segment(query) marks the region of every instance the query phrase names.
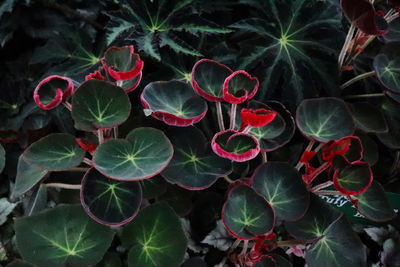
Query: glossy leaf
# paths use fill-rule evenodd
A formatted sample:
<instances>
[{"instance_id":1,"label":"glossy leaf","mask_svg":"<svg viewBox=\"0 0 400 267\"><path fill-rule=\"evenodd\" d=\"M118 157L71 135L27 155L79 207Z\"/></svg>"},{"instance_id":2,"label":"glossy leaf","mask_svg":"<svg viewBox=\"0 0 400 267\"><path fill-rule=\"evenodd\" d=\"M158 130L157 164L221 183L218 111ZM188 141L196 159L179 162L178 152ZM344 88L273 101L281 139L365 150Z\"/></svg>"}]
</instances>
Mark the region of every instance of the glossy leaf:
<instances>
[{"instance_id":1,"label":"glossy leaf","mask_svg":"<svg viewBox=\"0 0 400 267\"><path fill-rule=\"evenodd\" d=\"M18 159L17 172L15 183L11 198L14 199L19 197L25 193L38 183L48 172L48 171L29 164L25 161L22 154Z\"/></svg>"},{"instance_id":2,"label":"glossy leaf","mask_svg":"<svg viewBox=\"0 0 400 267\"><path fill-rule=\"evenodd\" d=\"M173 148L169 140L162 131L152 128L136 128L127 135L126 140L122 139L116 139L110 140L98 146L93 159L94 165L96 169L106 176L117 180L134 181L150 178L161 172L167 166L173 155Z\"/></svg>"},{"instance_id":3,"label":"glossy leaf","mask_svg":"<svg viewBox=\"0 0 400 267\"><path fill-rule=\"evenodd\" d=\"M115 181L104 176L95 169L91 167L85 175L81 184L81 202L87 214L96 221L102 224L109 225L116 225L118 226L126 224L134 218L139 210L142 200L142 193L140 185L138 182L133 182Z\"/></svg>"},{"instance_id":4,"label":"glossy leaf","mask_svg":"<svg viewBox=\"0 0 400 267\"><path fill-rule=\"evenodd\" d=\"M53 109L59 105L65 98L69 96L73 93L74 87L72 80L68 78L60 76L54 75L48 77L40 82L35 88L33 97L35 102L41 109L48 110Z\"/></svg>"},{"instance_id":5,"label":"glossy leaf","mask_svg":"<svg viewBox=\"0 0 400 267\"><path fill-rule=\"evenodd\" d=\"M360 103L355 103L351 105L351 110L356 127L362 130L367 133L371 132L374 133L383 133L388 131L388 127L386 121L383 114L381 110L370 104L365 102L358 102Z\"/></svg>"},{"instance_id":6,"label":"glossy leaf","mask_svg":"<svg viewBox=\"0 0 400 267\"><path fill-rule=\"evenodd\" d=\"M363 192L368 189L371 184L373 180L373 175L372 171L370 167L367 163L361 162L354 162L340 170L336 170L333 177L333 181L337 189L341 192L348 195L357 195Z\"/></svg>"},{"instance_id":7,"label":"glossy leaf","mask_svg":"<svg viewBox=\"0 0 400 267\"><path fill-rule=\"evenodd\" d=\"M213 137L211 145L213 151L220 157L229 159L233 161L240 162L248 161L256 157L260 151L260 146L258 140L253 136L245 133L237 132L233 130L226 130L218 133Z\"/></svg>"},{"instance_id":8,"label":"glossy leaf","mask_svg":"<svg viewBox=\"0 0 400 267\"><path fill-rule=\"evenodd\" d=\"M291 235L297 239L304 240L314 241L322 237L330 225L338 219L341 215L341 213L333 207L317 196L313 194L310 194L310 203L307 211L303 217L299 220L292 222L285 222L286 229Z\"/></svg>"},{"instance_id":9,"label":"glossy leaf","mask_svg":"<svg viewBox=\"0 0 400 267\"><path fill-rule=\"evenodd\" d=\"M222 219L225 226L230 233L237 238L244 240L249 240L253 239L258 235L267 234L273 229L275 222L275 217L273 208L267 203L263 197L259 195L250 187L244 185L240 185L231 189L222 210Z\"/></svg>"},{"instance_id":10,"label":"glossy leaf","mask_svg":"<svg viewBox=\"0 0 400 267\"><path fill-rule=\"evenodd\" d=\"M303 216L307 210L309 205L309 193L305 185L299 172L294 168L285 162L269 162L260 166L253 175L252 179L253 183L252 187L267 200L274 210L277 218L291 221L296 220Z\"/></svg>"},{"instance_id":11,"label":"glossy leaf","mask_svg":"<svg viewBox=\"0 0 400 267\"><path fill-rule=\"evenodd\" d=\"M155 118L165 122L166 124L174 126L187 126L192 125L198 122L206 115L208 107L206 101L197 96L189 84L179 81L172 80L174 81L162 82L153 82L148 84L144 89L141 95L141 99L145 114L147 115L151 115Z\"/></svg>"},{"instance_id":12,"label":"glossy leaf","mask_svg":"<svg viewBox=\"0 0 400 267\"><path fill-rule=\"evenodd\" d=\"M398 46L400 42L392 42L385 45L380 52L375 58L373 64L377 76L380 82L389 90L397 94L400 94L400 58L398 52Z\"/></svg>"},{"instance_id":13,"label":"glossy leaf","mask_svg":"<svg viewBox=\"0 0 400 267\"><path fill-rule=\"evenodd\" d=\"M342 215L328 227L324 229L323 234L320 239L306 250L305 257L308 266L312 267L327 266L337 267L348 266L361 267L366 266L367 257L366 248L361 241L357 234L353 230L351 225L346 218L345 215Z\"/></svg>"},{"instance_id":14,"label":"glossy leaf","mask_svg":"<svg viewBox=\"0 0 400 267\"><path fill-rule=\"evenodd\" d=\"M362 161L366 162L371 166L375 165L378 161L379 159L378 146L376 142L372 138L365 134L362 134L358 133L357 135L360 139L362 143L364 149L363 150L363 154Z\"/></svg>"},{"instance_id":15,"label":"glossy leaf","mask_svg":"<svg viewBox=\"0 0 400 267\"><path fill-rule=\"evenodd\" d=\"M89 218L79 205L61 205L36 215L15 219L16 240L18 249L23 258L39 266L49 266L60 267L68 265L77 266L85 266L94 265L101 260L111 243L114 233L108 228L98 224Z\"/></svg>"},{"instance_id":16,"label":"glossy leaf","mask_svg":"<svg viewBox=\"0 0 400 267\"><path fill-rule=\"evenodd\" d=\"M367 218L371 220L380 222L383 221L387 221L395 217L396 215L391 204L385 194L385 192L381 185L377 182L373 181L370 187L364 192L356 196L350 197L356 201L355 205L358 211Z\"/></svg>"},{"instance_id":17,"label":"glossy leaf","mask_svg":"<svg viewBox=\"0 0 400 267\"><path fill-rule=\"evenodd\" d=\"M188 215L192 208L192 191L187 190L177 186L167 183L167 187L166 192L158 197L157 198L157 202L163 201L167 203L176 213L178 216L183 217Z\"/></svg>"},{"instance_id":18,"label":"glossy leaf","mask_svg":"<svg viewBox=\"0 0 400 267\"><path fill-rule=\"evenodd\" d=\"M297 108L296 117L297 126L304 136L311 140L322 142L327 142L331 140L336 140L346 136L352 135L354 128L354 123L350 113L345 103L341 99L335 98L321 98L317 99L308 99L303 101Z\"/></svg>"},{"instance_id":19,"label":"glossy leaf","mask_svg":"<svg viewBox=\"0 0 400 267\"><path fill-rule=\"evenodd\" d=\"M9 202L7 198L0 198L0 226L4 224L7 220L8 214L9 216L17 205L17 203L13 203Z\"/></svg>"},{"instance_id":20,"label":"glossy leaf","mask_svg":"<svg viewBox=\"0 0 400 267\"><path fill-rule=\"evenodd\" d=\"M393 119L389 119L391 120L388 120L389 131L386 133L380 133L376 134L376 135L381 142L387 147L391 149L400 149L400 138L397 137L400 136L400 121Z\"/></svg>"},{"instance_id":21,"label":"glossy leaf","mask_svg":"<svg viewBox=\"0 0 400 267\"><path fill-rule=\"evenodd\" d=\"M25 207L24 215L26 216L30 216L31 215L36 214L43 210L47 207L47 199L48 201L47 194L47 186L43 184L41 184L33 193L29 198Z\"/></svg>"},{"instance_id":22,"label":"glossy leaf","mask_svg":"<svg viewBox=\"0 0 400 267\"><path fill-rule=\"evenodd\" d=\"M216 182L218 178L228 175L232 170L232 166L231 161L219 157L214 153L202 132L193 127L182 129L177 129L170 132L171 139L174 146L174 155L169 165L161 174L166 180L172 183L175 183L184 188L191 190L201 190L209 187Z\"/></svg>"},{"instance_id":23,"label":"glossy leaf","mask_svg":"<svg viewBox=\"0 0 400 267\"><path fill-rule=\"evenodd\" d=\"M121 240L123 245L130 248L128 255L128 266L165 267L175 267L180 265L183 260L184 255L187 248L187 240L183 231L179 218L171 208L166 203L162 202L147 207L141 210L137 218L123 229L121 236Z\"/></svg>"},{"instance_id":24,"label":"glossy leaf","mask_svg":"<svg viewBox=\"0 0 400 267\"><path fill-rule=\"evenodd\" d=\"M79 146L72 135L68 134L61 134L57 133L55 134L51 134L30 145L23 154L23 159L26 163L34 165L36 167L50 171L62 171L79 165L82 161L86 152L81 148Z\"/></svg>"},{"instance_id":25,"label":"glossy leaf","mask_svg":"<svg viewBox=\"0 0 400 267\"><path fill-rule=\"evenodd\" d=\"M120 39L137 43L139 50L143 50L147 55L161 61L160 48L166 45L176 53L197 56L202 55L197 50L186 43L182 36L181 32L187 32L194 36L213 34L229 33L231 31L224 28L197 15L198 14L190 9L195 6L194 0L174 1L170 1L155 2L143 0L134 1L120 0L119 3L125 8L112 12L106 12L110 19L110 21L107 27L106 35L108 44Z\"/></svg>"},{"instance_id":26,"label":"glossy leaf","mask_svg":"<svg viewBox=\"0 0 400 267\"><path fill-rule=\"evenodd\" d=\"M400 18L397 18L395 19L389 23L388 28L388 33L382 36L382 37L386 42L399 41L400 41Z\"/></svg>"},{"instance_id":27,"label":"glossy leaf","mask_svg":"<svg viewBox=\"0 0 400 267\"><path fill-rule=\"evenodd\" d=\"M272 122L264 127L252 128L249 133L253 135L258 139L260 143L260 147L261 151L271 152L283 146L289 142L292 138L295 132L295 123L293 118L291 114L280 102L274 101L267 101L264 103L278 113Z\"/></svg>"},{"instance_id":28,"label":"glossy leaf","mask_svg":"<svg viewBox=\"0 0 400 267\"><path fill-rule=\"evenodd\" d=\"M111 47L107 49L102 60L102 64L105 70L116 80L129 80L134 78L139 75L142 71L144 63L140 58L138 54L134 53L134 48L131 44L131 46L117 47Z\"/></svg>"},{"instance_id":29,"label":"glossy leaf","mask_svg":"<svg viewBox=\"0 0 400 267\"><path fill-rule=\"evenodd\" d=\"M238 30L254 33L253 37L242 43L238 69L245 69L252 72L257 76L265 78L259 94L259 99L268 99L272 98L284 99L285 103L289 103L293 106L299 103L302 99L319 96L322 87L328 92L335 92L337 88L337 81L334 74L337 70L337 59L335 55L343 44L344 39L341 30L341 12L332 1L304 0L296 1L288 0L280 1L270 0L262 1L242 0L238 2L252 5L251 9L258 15L251 18L246 18L230 26ZM318 33L322 27L325 35Z\"/></svg>"},{"instance_id":30,"label":"glossy leaf","mask_svg":"<svg viewBox=\"0 0 400 267\"><path fill-rule=\"evenodd\" d=\"M6 154L6 153L3 146L0 143L0 173L2 172L5 166Z\"/></svg>"},{"instance_id":31,"label":"glossy leaf","mask_svg":"<svg viewBox=\"0 0 400 267\"><path fill-rule=\"evenodd\" d=\"M131 105L128 97L122 88L111 84L107 82L91 79L81 84L74 94L72 102L72 116L75 122L75 127L80 130L87 131L93 131L102 128L111 128L123 123L129 116L131 109Z\"/></svg>"},{"instance_id":32,"label":"glossy leaf","mask_svg":"<svg viewBox=\"0 0 400 267\"><path fill-rule=\"evenodd\" d=\"M201 96L207 100L210 101L220 102L224 100L223 97L223 86L225 81L228 76L232 74L232 70L228 67L218 62L208 59L203 59L195 63L193 67L192 72L192 85L195 91Z\"/></svg>"},{"instance_id":33,"label":"glossy leaf","mask_svg":"<svg viewBox=\"0 0 400 267\"><path fill-rule=\"evenodd\" d=\"M254 97L258 90L259 86L259 82L257 77L253 77L245 71L240 70L234 72L225 79L223 86L223 96L224 100L230 103L235 104L239 104L244 102Z\"/></svg>"}]
</instances>

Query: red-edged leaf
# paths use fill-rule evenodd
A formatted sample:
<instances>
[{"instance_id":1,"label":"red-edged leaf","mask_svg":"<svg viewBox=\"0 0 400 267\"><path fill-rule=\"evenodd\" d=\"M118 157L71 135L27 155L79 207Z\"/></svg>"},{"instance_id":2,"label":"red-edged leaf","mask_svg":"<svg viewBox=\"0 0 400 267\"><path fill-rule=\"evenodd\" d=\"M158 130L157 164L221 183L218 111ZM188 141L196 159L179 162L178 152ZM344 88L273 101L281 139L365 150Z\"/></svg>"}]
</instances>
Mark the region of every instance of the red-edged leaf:
<instances>
[{"instance_id":1,"label":"red-edged leaf","mask_svg":"<svg viewBox=\"0 0 400 267\"><path fill-rule=\"evenodd\" d=\"M352 163L344 168L340 170L336 169L334 173L333 180L335 187L341 192L348 195L357 195L366 191L371 184L373 180L373 173L368 163L357 161Z\"/></svg>"},{"instance_id":2,"label":"red-edged leaf","mask_svg":"<svg viewBox=\"0 0 400 267\"><path fill-rule=\"evenodd\" d=\"M344 13L348 20L353 23L363 32L370 35L383 35L388 32L387 28L387 24L385 20L380 16L376 13L373 4L368 0L341 0L341 6Z\"/></svg>"},{"instance_id":3,"label":"red-edged leaf","mask_svg":"<svg viewBox=\"0 0 400 267\"><path fill-rule=\"evenodd\" d=\"M148 84L144 89L141 95L141 101L146 115L150 115L157 119L165 122L166 124L174 126L187 126L192 125L198 122L206 115L208 108L206 101L197 95L193 91L189 84L181 81L172 80L167 82L153 82Z\"/></svg>"},{"instance_id":4,"label":"red-edged leaf","mask_svg":"<svg viewBox=\"0 0 400 267\"><path fill-rule=\"evenodd\" d=\"M344 156L345 159L351 162L354 161L358 161L362 159L363 151L361 140L356 136L348 136L342 138L337 141L331 141L327 143L322 147L321 152L321 156L324 161L330 161L336 156Z\"/></svg>"},{"instance_id":5,"label":"red-edged leaf","mask_svg":"<svg viewBox=\"0 0 400 267\"><path fill-rule=\"evenodd\" d=\"M256 157L260 151L260 146L258 140L252 135L232 130L228 130L217 133L212 140L212 148L215 153L220 157L227 158L233 161L240 162L248 161Z\"/></svg>"},{"instance_id":6,"label":"red-edged leaf","mask_svg":"<svg viewBox=\"0 0 400 267\"><path fill-rule=\"evenodd\" d=\"M133 78L139 75L142 71L144 63L140 58L139 54L134 53L134 46L130 46L118 47L112 47L108 48L102 60L102 64L104 68L114 79L119 80L128 80Z\"/></svg>"},{"instance_id":7,"label":"red-edged leaf","mask_svg":"<svg viewBox=\"0 0 400 267\"><path fill-rule=\"evenodd\" d=\"M245 71L240 70L234 72L229 76L225 80L223 86L223 96L224 100L230 103L235 104L239 104L244 102L254 97L258 90L259 86L259 82L257 78L252 76Z\"/></svg>"},{"instance_id":8,"label":"red-edged leaf","mask_svg":"<svg viewBox=\"0 0 400 267\"><path fill-rule=\"evenodd\" d=\"M254 239L259 235L266 234L272 231L275 224L275 217L274 210L264 198L255 192L252 188L245 185L241 185L239 184L230 190L226 201L222 209L222 221L226 229L234 236L242 240L250 240Z\"/></svg>"},{"instance_id":9,"label":"red-edged leaf","mask_svg":"<svg viewBox=\"0 0 400 267\"><path fill-rule=\"evenodd\" d=\"M222 90L225 79L232 73L232 70L228 67L218 62L208 59L203 59L195 63L193 67L192 72L192 85L194 89L197 93L208 101L219 102L223 102L223 94Z\"/></svg>"},{"instance_id":10,"label":"red-edged leaf","mask_svg":"<svg viewBox=\"0 0 400 267\"><path fill-rule=\"evenodd\" d=\"M58 106L62 101L68 97L73 94L74 86L72 80L68 78L60 76L54 75L48 77L40 82L36 87L34 91L34 100L37 105L41 108L45 110L49 110L54 108Z\"/></svg>"},{"instance_id":11,"label":"red-edged leaf","mask_svg":"<svg viewBox=\"0 0 400 267\"><path fill-rule=\"evenodd\" d=\"M261 127L266 125L272 122L278 113L274 111L262 108L263 109L249 109L243 108L240 113L242 121L244 124L249 125L253 127Z\"/></svg>"},{"instance_id":12,"label":"red-edged leaf","mask_svg":"<svg viewBox=\"0 0 400 267\"><path fill-rule=\"evenodd\" d=\"M105 80L104 76L102 75L100 71L97 70L85 76L85 81L92 79L101 80Z\"/></svg>"}]
</instances>

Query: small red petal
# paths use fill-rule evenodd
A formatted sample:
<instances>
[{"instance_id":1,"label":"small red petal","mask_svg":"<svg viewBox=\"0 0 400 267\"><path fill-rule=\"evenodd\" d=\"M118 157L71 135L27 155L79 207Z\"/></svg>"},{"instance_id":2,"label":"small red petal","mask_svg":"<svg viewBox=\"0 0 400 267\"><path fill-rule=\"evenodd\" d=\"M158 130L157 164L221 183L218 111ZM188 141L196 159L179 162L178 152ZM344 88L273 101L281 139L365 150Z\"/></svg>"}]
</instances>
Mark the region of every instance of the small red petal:
<instances>
[{"instance_id":1,"label":"small red petal","mask_svg":"<svg viewBox=\"0 0 400 267\"><path fill-rule=\"evenodd\" d=\"M89 74L85 77L85 81L92 79L99 80L105 80L105 78L101 73L100 71L94 71L94 72Z\"/></svg>"},{"instance_id":2,"label":"small red petal","mask_svg":"<svg viewBox=\"0 0 400 267\"><path fill-rule=\"evenodd\" d=\"M267 125L273 121L277 114L276 112L272 110L262 109L249 109L243 108L240 113L242 120L243 124L249 125L253 127L261 127Z\"/></svg>"},{"instance_id":3,"label":"small red petal","mask_svg":"<svg viewBox=\"0 0 400 267\"><path fill-rule=\"evenodd\" d=\"M79 146L86 151L90 152L91 153L95 151L97 147L96 146L95 144L86 139L81 138L77 138L75 139Z\"/></svg>"},{"instance_id":4,"label":"small red petal","mask_svg":"<svg viewBox=\"0 0 400 267\"><path fill-rule=\"evenodd\" d=\"M342 66L341 70L344 71L348 71L353 70L353 66Z\"/></svg>"},{"instance_id":5,"label":"small red petal","mask_svg":"<svg viewBox=\"0 0 400 267\"><path fill-rule=\"evenodd\" d=\"M315 156L317 152L315 151L304 151L304 152L300 160L301 163L307 163Z\"/></svg>"}]
</instances>

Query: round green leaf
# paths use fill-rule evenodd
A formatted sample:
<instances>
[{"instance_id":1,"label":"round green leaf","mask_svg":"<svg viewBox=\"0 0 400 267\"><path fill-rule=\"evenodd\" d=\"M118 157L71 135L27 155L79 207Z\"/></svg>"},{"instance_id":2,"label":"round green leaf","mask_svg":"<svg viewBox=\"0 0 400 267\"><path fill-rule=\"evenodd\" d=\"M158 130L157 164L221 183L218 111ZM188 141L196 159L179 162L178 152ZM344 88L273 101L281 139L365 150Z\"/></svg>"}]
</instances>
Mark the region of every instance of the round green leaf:
<instances>
[{"instance_id":1,"label":"round green leaf","mask_svg":"<svg viewBox=\"0 0 400 267\"><path fill-rule=\"evenodd\" d=\"M304 215L309 205L309 193L305 185L299 172L292 166L285 162L269 162L260 166L255 172L252 177L253 183L253 188L267 200L274 210L277 218L284 220L290 220L290 221L298 219Z\"/></svg>"},{"instance_id":2,"label":"round green leaf","mask_svg":"<svg viewBox=\"0 0 400 267\"><path fill-rule=\"evenodd\" d=\"M383 35L382 36L383 39L388 42L395 41L400 41L400 18L397 17L397 18L390 22L388 26L388 30L389 32L387 34Z\"/></svg>"},{"instance_id":3,"label":"round green leaf","mask_svg":"<svg viewBox=\"0 0 400 267\"><path fill-rule=\"evenodd\" d=\"M0 143L0 173L2 172L5 166L5 151L2 145Z\"/></svg>"},{"instance_id":4,"label":"round green leaf","mask_svg":"<svg viewBox=\"0 0 400 267\"><path fill-rule=\"evenodd\" d=\"M173 155L173 148L169 140L162 131L152 128L143 127L134 129L127 135L126 140L120 139L116 139L108 141L98 146L94 155L94 165L96 169L105 175L114 179L132 181L150 178L161 172L169 163Z\"/></svg>"},{"instance_id":5,"label":"round green leaf","mask_svg":"<svg viewBox=\"0 0 400 267\"><path fill-rule=\"evenodd\" d=\"M82 205L89 216L98 222L107 225L122 225L127 223L133 219L139 210L142 200L142 193L140 185L138 182L128 182L112 180L104 176L94 168L90 168L82 180L81 193L81 199Z\"/></svg>"},{"instance_id":6,"label":"round green leaf","mask_svg":"<svg viewBox=\"0 0 400 267\"><path fill-rule=\"evenodd\" d=\"M121 240L123 245L130 248L128 255L128 266L137 267L135 266L158 267L175 267L180 265L183 260L184 255L187 248L187 240L183 231L179 218L171 208L166 203L162 202L147 207L141 210L137 218L123 229L121 236Z\"/></svg>"},{"instance_id":7,"label":"round green leaf","mask_svg":"<svg viewBox=\"0 0 400 267\"><path fill-rule=\"evenodd\" d=\"M150 115L164 122L169 125L176 126L188 126L198 122L206 115L208 108L206 101L197 95L195 93L189 84L181 81L172 80L167 82L153 82L148 84L144 89L141 96L141 100L143 105L145 114Z\"/></svg>"},{"instance_id":8,"label":"round green leaf","mask_svg":"<svg viewBox=\"0 0 400 267\"><path fill-rule=\"evenodd\" d=\"M192 208L192 194L193 192L174 185L168 183L167 186L166 192L157 198L157 201L164 201L181 217L188 215Z\"/></svg>"},{"instance_id":9,"label":"round green leaf","mask_svg":"<svg viewBox=\"0 0 400 267\"><path fill-rule=\"evenodd\" d=\"M351 105L351 109L353 117L356 127L368 133L370 132L375 133L383 133L388 131L388 127L384 116L380 109L376 108L375 106L368 103L364 103L355 103Z\"/></svg>"},{"instance_id":10,"label":"round green leaf","mask_svg":"<svg viewBox=\"0 0 400 267\"><path fill-rule=\"evenodd\" d=\"M39 266L50 266L54 267L73 266L87 266L94 265L100 261L110 245L114 234L110 229L97 223L92 220L85 214L80 205L61 205L39 214L27 217L19 218L15 220L15 225L17 247L23 258Z\"/></svg>"},{"instance_id":11,"label":"round green leaf","mask_svg":"<svg viewBox=\"0 0 400 267\"><path fill-rule=\"evenodd\" d=\"M335 221L341 216L341 213L336 209L314 194L310 194L310 203L307 211L303 217L299 220L292 222L285 222L285 226L287 230L291 235L297 239L304 240L308 240L312 241L317 239L324 235L325 230Z\"/></svg>"},{"instance_id":12,"label":"round green leaf","mask_svg":"<svg viewBox=\"0 0 400 267\"><path fill-rule=\"evenodd\" d=\"M81 148L79 146L75 140L75 137L69 134L63 134L51 134L30 145L23 154L23 158L28 164L32 164L42 169L50 171L62 171L79 165L82 161L86 152Z\"/></svg>"},{"instance_id":13,"label":"round green leaf","mask_svg":"<svg viewBox=\"0 0 400 267\"><path fill-rule=\"evenodd\" d=\"M297 109L296 118L297 125L302 134L309 139L320 142L327 142L331 140L337 140L346 136L352 135L354 128L354 123L351 115L345 103L341 99L329 97L328 98L308 99L301 102Z\"/></svg>"},{"instance_id":14,"label":"round green leaf","mask_svg":"<svg viewBox=\"0 0 400 267\"><path fill-rule=\"evenodd\" d=\"M38 183L48 172L47 170L41 169L33 165L26 163L22 154L18 159L17 172L14 188L12 192L12 199L17 198L21 196L21 195L25 193Z\"/></svg>"},{"instance_id":15,"label":"round green leaf","mask_svg":"<svg viewBox=\"0 0 400 267\"><path fill-rule=\"evenodd\" d=\"M128 97L122 88L107 82L93 79L91 79L83 83L76 91L73 97L72 104L72 117L75 122L75 127L80 130L87 131L93 131L100 128L111 128L123 123L129 116L131 109L131 105Z\"/></svg>"},{"instance_id":16,"label":"round green leaf","mask_svg":"<svg viewBox=\"0 0 400 267\"><path fill-rule=\"evenodd\" d=\"M375 58L373 64L375 70L378 78L381 83L389 90L395 93L400 94L400 59L398 49L400 42L390 42L384 46L380 53Z\"/></svg>"},{"instance_id":17,"label":"round green leaf","mask_svg":"<svg viewBox=\"0 0 400 267\"><path fill-rule=\"evenodd\" d=\"M371 166L375 165L377 163L379 159L378 146L377 144L372 138L365 134L357 134L357 135L360 139L362 143L363 149L363 156L362 160L366 162Z\"/></svg>"},{"instance_id":18,"label":"round green leaf","mask_svg":"<svg viewBox=\"0 0 400 267\"><path fill-rule=\"evenodd\" d=\"M381 142L388 148L397 150L400 149L400 137L399 139L400 133L400 121L394 119L390 119L389 121L388 119L389 131L386 133L377 133L376 135Z\"/></svg>"},{"instance_id":19,"label":"round green leaf","mask_svg":"<svg viewBox=\"0 0 400 267\"><path fill-rule=\"evenodd\" d=\"M250 187L244 185L240 185L233 188L230 192L222 210L222 220L225 226L230 233L237 238L244 240L249 240L253 239L258 235L267 234L273 229L275 222L274 210L263 197L259 195Z\"/></svg>"},{"instance_id":20,"label":"round green leaf","mask_svg":"<svg viewBox=\"0 0 400 267\"><path fill-rule=\"evenodd\" d=\"M191 190L201 190L209 187L220 177L228 175L232 170L232 164L230 160L224 159L215 155L205 137L200 130L193 127L188 128L181 128L172 130L169 134L174 146L174 155L169 165L161 174L165 179L182 187Z\"/></svg>"},{"instance_id":21,"label":"round green leaf","mask_svg":"<svg viewBox=\"0 0 400 267\"><path fill-rule=\"evenodd\" d=\"M373 178L372 170L368 164L363 162L353 162L344 168L339 170L335 170L333 181L337 189L343 193L349 195L356 195L361 193L365 191L369 187L372 182Z\"/></svg>"},{"instance_id":22,"label":"round green leaf","mask_svg":"<svg viewBox=\"0 0 400 267\"><path fill-rule=\"evenodd\" d=\"M367 256L365 247L358 236L353 230L351 225L346 218L345 215L341 215L340 218L335 221L328 227L324 230L321 238L307 249L305 255L307 266L314 267L328 266L337 267L349 266L358 267L362 267L366 266Z\"/></svg>"},{"instance_id":23,"label":"round green leaf","mask_svg":"<svg viewBox=\"0 0 400 267\"><path fill-rule=\"evenodd\" d=\"M355 205L358 211L367 218L371 220L380 222L383 221L387 221L395 217L396 215L390 202L386 196L384 190L381 185L377 181L373 181L370 187L364 192L356 196L352 196L353 199L355 199L357 204Z\"/></svg>"},{"instance_id":24,"label":"round green leaf","mask_svg":"<svg viewBox=\"0 0 400 267\"><path fill-rule=\"evenodd\" d=\"M202 59L195 64L192 70L192 84L195 91L200 95L209 101L214 101L219 102L223 101L223 85L225 80L228 76L232 74L232 70L226 66L218 62L208 59Z\"/></svg>"}]
</instances>

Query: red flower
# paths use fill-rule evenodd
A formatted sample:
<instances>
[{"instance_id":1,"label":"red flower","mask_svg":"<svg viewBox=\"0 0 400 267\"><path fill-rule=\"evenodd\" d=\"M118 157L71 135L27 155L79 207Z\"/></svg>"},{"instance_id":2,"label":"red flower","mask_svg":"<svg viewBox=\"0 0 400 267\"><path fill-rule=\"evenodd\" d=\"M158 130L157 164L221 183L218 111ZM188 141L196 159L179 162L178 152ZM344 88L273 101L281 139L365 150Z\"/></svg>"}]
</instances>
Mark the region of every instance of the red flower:
<instances>
[{"instance_id":1,"label":"red flower","mask_svg":"<svg viewBox=\"0 0 400 267\"><path fill-rule=\"evenodd\" d=\"M101 72L97 70L98 71L94 71L94 72L89 74L85 77L85 81L92 79L99 80L105 80L105 78L101 73Z\"/></svg>"},{"instance_id":2,"label":"red flower","mask_svg":"<svg viewBox=\"0 0 400 267\"><path fill-rule=\"evenodd\" d=\"M59 104L73 93L74 87L72 80L68 78L60 76L54 75L48 77L40 82L36 87L34 91L34 95L33 97L36 104L41 108L45 110L49 110L54 108L58 106Z\"/></svg>"},{"instance_id":3,"label":"red flower","mask_svg":"<svg viewBox=\"0 0 400 267\"><path fill-rule=\"evenodd\" d=\"M140 58L139 54L134 53L134 46L126 46L122 47L112 47L108 48L102 60L102 64L105 70L116 80L128 80L133 78L139 75L142 71L144 63Z\"/></svg>"},{"instance_id":4,"label":"red flower","mask_svg":"<svg viewBox=\"0 0 400 267\"><path fill-rule=\"evenodd\" d=\"M272 122L278 113L274 111L262 108L260 109L249 109L243 108L240 113L242 121L244 124L249 125L253 127L261 127L266 125Z\"/></svg>"}]
</instances>

